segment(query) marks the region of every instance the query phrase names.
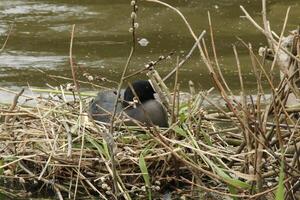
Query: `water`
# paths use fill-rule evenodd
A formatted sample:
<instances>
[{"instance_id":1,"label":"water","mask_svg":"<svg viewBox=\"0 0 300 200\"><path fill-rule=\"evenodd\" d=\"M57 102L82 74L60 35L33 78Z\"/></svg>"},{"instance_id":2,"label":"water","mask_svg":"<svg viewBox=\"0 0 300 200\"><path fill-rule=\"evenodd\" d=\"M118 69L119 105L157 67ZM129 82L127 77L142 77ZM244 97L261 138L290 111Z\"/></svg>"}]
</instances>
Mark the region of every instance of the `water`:
<instances>
[{"instance_id":1,"label":"water","mask_svg":"<svg viewBox=\"0 0 300 200\"><path fill-rule=\"evenodd\" d=\"M86 72L113 80L118 81L129 53L131 36L128 30L130 26L130 17L131 9L128 1L122 0L109 1L105 0L94 1L90 0L58 0L54 1L46 0L0 0L0 45L4 42L10 25L14 25L13 31L4 52L0 52L0 87L17 90L21 87L28 86L46 88L46 83L54 86L67 82L60 79L54 80L45 74L71 77L71 73L68 59L71 25L76 24L75 38L73 50L75 62L80 66L79 78L83 80L82 74ZM256 51L260 45L266 45L265 38L246 20L240 17L242 13L238 5L243 5L256 20L261 22L261 0L213 0L209 1L195 0L175 0L167 2L178 8L185 15L198 35L205 29L208 30L207 10L210 11L215 32L215 39L220 63L225 76L233 90L239 90L239 86L235 61L232 50L232 43L237 45L242 65L242 69L245 79L246 88L250 90L254 89L256 84L252 73L247 52L237 41L236 35L247 42L251 42ZM130 66L130 72L143 68L145 64L152 60L156 60L161 55L168 55L171 51L175 51L175 55L170 59L158 65L157 69L164 76L175 67L177 55L182 58L192 46L194 41L179 17L171 10L153 3L140 2L139 6L138 19L139 26L137 35L138 39L147 39L148 45L138 45L135 55ZM197 51L180 71L179 75L182 91L188 87L188 80L194 81L197 89L207 89L212 86L206 67L199 59ZM271 20L272 29L280 33L287 6L292 6L287 30L295 29L299 22L299 4L297 0L274 0L268 3L268 15ZM0 91L0 101L11 99L5 92ZM93 90L93 88L83 85L84 90ZM209 45L208 34L206 40ZM99 84L110 85L106 83Z\"/></svg>"}]
</instances>

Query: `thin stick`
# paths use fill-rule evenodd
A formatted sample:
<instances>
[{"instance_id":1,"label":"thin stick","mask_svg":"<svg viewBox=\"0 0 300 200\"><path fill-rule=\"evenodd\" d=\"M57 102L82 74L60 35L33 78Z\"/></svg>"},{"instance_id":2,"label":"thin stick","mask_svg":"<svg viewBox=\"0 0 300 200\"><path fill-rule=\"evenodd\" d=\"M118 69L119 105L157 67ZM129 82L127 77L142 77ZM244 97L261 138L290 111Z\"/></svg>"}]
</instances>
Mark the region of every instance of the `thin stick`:
<instances>
[{"instance_id":1,"label":"thin stick","mask_svg":"<svg viewBox=\"0 0 300 200\"><path fill-rule=\"evenodd\" d=\"M71 34L70 46L69 51L69 59L72 75L73 80L75 87L75 91L77 92L79 100L80 111L79 112L78 125L80 128L81 124L81 115L83 111L82 101L80 92L79 87L79 83L77 82L75 68L73 60L73 46L74 36L75 28L75 24L73 24ZM77 189L79 176L79 172L77 175L77 176L75 188L74 195L74 199L76 199ZM78 170L80 172L81 159L80 161L79 159ZM80 133L80 129L78 129L78 136ZM81 139L84 140L84 137ZM74 100L75 102L75 98L74 96Z\"/></svg>"},{"instance_id":2,"label":"thin stick","mask_svg":"<svg viewBox=\"0 0 300 200\"><path fill-rule=\"evenodd\" d=\"M210 30L211 40L211 44L213 52L215 63L220 77L225 86L226 90L232 94L231 90L226 82L220 67L215 46L213 30L212 25L210 13L208 10L208 18Z\"/></svg>"},{"instance_id":3,"label":"thin stick","mask_svg":"<svg viewBox=\"0 0 300 200\"><path fill-rule=\"evenodd\" d=\"M5 41L2 46L0 50L1 53L4 49L5 48L10 36L13 29L13 26L15 25L10 25L10 28Z\"/></svg>"},{"instance_id":4,"label":"thin stick","mask_svg":"<svg viewBox=\"0 0 300 200\"><path fill-rule=\"evenodd\" d=\"M114 103L114 107L113 112L111 118L109 134L107 138L107 142L109 146L110 154L112 163L113 179L115 196L118 197L118 183L116 167L116 162L114 157L116 145L112 136L114 131L114 122L115 118L120 95L121 94L121 90L124 80L124 78L126 74L133 55L135 51L136 41L136 35L135 33L136 29L135 25L136 19L137 7L136 5L137 1L134 1L134 5L132 5L131 21L132 35L132 45L130 53L125 66L123 70L121 78L118 87L117 93L117 97Z\"/></svg>"},{"instance_id":5,"label":"thin stick","mask_svg":"<svg viewBox=\"0 0 300 200\"><path fill-rule=\"evenodd\" d=\"M175 79L173 93L172 109L172 113L171 117L172 121L172 124L176 122L176 110L175 112L176 104L176 100L178 85L178 72L179 66L178 68L179 64L179 57L177 57L177 64L175 68L178 70L176 70ZM179 109L178 107L177 109Z\"/></svg>"},{"instance_id":6,"label":"thin stick","mask_svg":"<svg viewBox=\"0 0 300 200\"><path fill-rule=\"evenodd\" d=\"M78 189L79 174L81 174L81 171L80 173L82 159L83 149L85 141L85 129L83 126L82 131L83 129L82 133L81 142L80 154L78 163L77 172L78 175L77 176L75 184L74 199L75 200L76 200L77 189Z\"/></svg>"},{"instance_id":7,"label":"thin stick","mask_svg":"<svg viewBox=\"0 0 300 200\"><path fill-rule=\"evenodd\" d=\"M266 0L262 0L262 16L264 27L264 31L265 29L266 34L268 34L268 37L267 38L270 48L274 49L274 47L272 41L273 40L274 40L272 36L272 34L270 30L269 21L267 20L266 9Z\"/></svg>"},{"instance_id":8,"label":"thin stick","mask_svg":"<svg viewBox=\"0 0 300 200\"><path fill-rule=\"evenodd\" d=\"M177 70L183 66L185 62L189 59L196 48L198 44L203 38L206 33L205 29L199 36L193 46L190 50L189 52L182 61L181 60L177 66L176 64L176 67L167 75L163 78L163 81L165 81L171 77Z\"/></svg>"},{"instance_id":9,"label":"thin stick","mask_svg":"<svg viewBox=\"0 0 300 200\"><path fill-rule=\"evenodd\" d=\"M270 38L268 34L267 34L263 28L261 28L249 14L245 9L243 6L240 6L241 9L244 13L246 18L260 31L269 39L271 39L274 44L278 46L278 42L273 38ZM285 48L281 46L279 46L279 48L289 55L291 57L297 61L300 62L300 59L298 58L290 52Z\"/></svg>"},{"instance_id":10,"label":"thin stick","mask_svg":"<svg viewBox=\"0 0 300 200\"><path fill-rule=\"evenodd\" d=\"M165 6L171 9L177 13L181 18L184 22L186 26L191 34L195 41L197 41L197 36L195 34L193 30L185 17L179 10L172 6L166 3L159 0L147 0L145 1L157 3ZM210 73L214 73L213 69L211 67L208 62L207 58L206 58L202 48L200 44L200 42L197 42L197 45L202 59L208 69Z\"/></svg>"},{"instance_id":11,"label":"thin stick","mask_svg":"<svg viewBox=\"0 0 300 200\"><path fill-rule=\"evenodd\" d=\"M287 9L285 18L284 22L280 36L278 44L276 47L275 52L274 58L271 68L271 75L274 69L275 64L277 60L279 49L281 45L282 40L285 30L287 23L288 18L290 10L290 7L287 8L289 9Z\"/></svg>"},{"instance_id":12,"label":"thin stick","mask_svg":"<svg viewBox=\"0 0 300 200\"><path fill-rule=\"evenodd\" d=\"M75 86L75 88L78 92L79 86L79 85L77 81L76 80L76 74L74 66L73 57L73 44L74 36L75 28L75 24L72 25L71 38L69 52L69 60L71 68L72 75L74 84Z\"/></svg>"},{"instance_id":13,"label":"thin stick","mask_svg":"<svg viewBox=\"0 0 300 200\"><path fill-rule=\"evenodd\" d=\"M54 187L56 187L63 191L68 192L69 192L68 189L67 189L62 185L55 183L52 181L50 181L42 177L40 180L47 184L52 185ZM27 173L32 177L36 179L37 179L36 175L32 172L26 167L25 168L25 164L24 166L23 164L21 161L19 162L18 163L21 169L25 171Z\"/></svg>"},{"instance_id":14,"label":"thin stick","mask_svg":"<svg viewBox=\"0 0 300 200\"><path fill-rule=\"evenodd\" d=\"M167 59L172 55L174 54L174 51L170 52L168 56L159 56L159 58L155 61L150 61L147 65L146 63L145 68L143 68L134 72L133 73L128 75L124 77L124 81L125 80L131 77L135 76L144 72L144 71L148 71L153 69L154 67L155 66L160 62Z\"/></svg>"},{"instance_id":15,"label":"thin stick","mask_svg":"<svg viewBox=\"0 0 300 200\"><path fill-rule=\"evenodd\" d=\"M23 88L20 92L16 94L13 100L13 102L9 109L7 110L9 111L13 111L15 108L18 102L19 97L22 96L23 92L24 94L25 89ZM6 116L4 122L6 128L6 126L10 118L10 116Z\"/></svg>"}]
</instances>

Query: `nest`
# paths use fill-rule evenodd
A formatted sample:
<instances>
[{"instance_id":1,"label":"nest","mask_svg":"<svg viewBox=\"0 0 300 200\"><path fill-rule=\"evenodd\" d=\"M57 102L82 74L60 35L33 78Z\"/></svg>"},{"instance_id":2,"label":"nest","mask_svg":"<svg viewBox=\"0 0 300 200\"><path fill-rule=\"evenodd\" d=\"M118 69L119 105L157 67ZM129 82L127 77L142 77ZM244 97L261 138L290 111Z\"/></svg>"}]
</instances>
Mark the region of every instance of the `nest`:
<instances>
[{"instance_id":1,"label":"nest","mask_svg":"<svg viewBox=\"0 0 300 200\"><path fill-rule=\"evenodd\" d=\"M157 127L128 127L120 125L114 132L114 144L117 148L114 152L114 162L117 163L116 168L118 180L114 180L112 172L112 161L109 149L111 145L104 139L110 130L104 125L93 123L84 112L80 113L80 105L78 97L75 101L66 102L52 96L47 98L37 98L37 103L34 108L16 105L13 110L4 106L1 109L3 118L5 122L1 124L1 159L2 177L5 177L5 183L10 189L17 188L21 191L6 194L12 197L36 195L35 193L45 190L49 193L54 193L63 197L74 197L75 193L77 198L96 196L109 199L113 194L114 181L118 181L120 196L145 197L148 190L152 191L154 196L172 189L174 183L184 185L185 179L189 180L193 176L188 167L179 163L172 153L180 154L181 152L190 157L194 157L191 141L186 141L187 133L176 124L168 129L162 130ZM207 121L194 128L198 131L210 132L215 131L213 124ZM204 135L200 134L198 140L204 140ZM83 104L88 105L87 101L82 100ZM201 111L197 118L201 117Z\"/></svg>"},{"instance_id":2,"label":"nest","mask_svg":"<svg viewBox=\"0 0 300 200\"><path fill-rule=\"evenodd\" d=\"M54 95L50 93L47 98L43 97L35 98L36 104L33 108L16 104L19 94L11 106L1 106L1 114L3 122L0 126L1 134L1 172L2 182L7 188L0 191L11 198L20 198L41 196L41 192L47 196L54 195L60 198L76 198L80 199L97 197L103 199L123 198L128 199L143 199L150 196L156 199L168 195L184 196L190 198L201 196L207 198L220 199L222 194L233 197L251 198L251 187L250 182L257 184L262 181L263 194L274 191L266 188L272 187L276 189L281 163L280 158L281 150L285 149L285 163L290 176L286 181L292 182L298 179L297 171L293 171L298 159L299 130L298 125L294 126L286 123L273 123L275 119L273 113L269 111L268 120L265 124L264 136L259 133L264 130L257 126L263 122L255 121L254 117L260 114L259 110L252 109L254 105L247 105L239 112L229 112L215 104L209 99L209 92L201 92L195 95L189 94L173 114L173 122L169 128L147 127L137 123L137 126L126 126L118 123L111 136L110 124L96 123L90 119L85 111L89 104L89 100L76 97L72 100L65 101L64 93ZM296 123L296 119L292 115L298 112L294 110L287 110L293 120L289 123ZM228 191L228 186L235 187L239 192L235 194ZM209 107L203 105L205 101L215 106L213 113ZM234 107L236 111L240 105L233 101L228 107ZM254 164L259 165L260 174L256 174ZM282 134L280 138L275 134L278 130ZM255 105L261 107L269 107L266 105ZM259 155L262 159L258 163ZM261 143L265 139L265 144Z\"/></svg>"}]
</instances>

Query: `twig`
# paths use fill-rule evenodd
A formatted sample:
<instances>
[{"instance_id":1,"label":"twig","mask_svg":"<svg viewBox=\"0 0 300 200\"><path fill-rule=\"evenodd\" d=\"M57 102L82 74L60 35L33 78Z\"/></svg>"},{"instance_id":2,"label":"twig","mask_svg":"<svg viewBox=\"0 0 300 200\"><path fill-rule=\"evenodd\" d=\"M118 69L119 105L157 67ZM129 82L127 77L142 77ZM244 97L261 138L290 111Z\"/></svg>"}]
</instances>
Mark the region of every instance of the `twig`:
<instances>
[{"instance_id":1,"label":"twig","mask_svg":"<svg viewBox=\"0 0 300 200\"><path fill-rule=\"evenodd\" d=\"M272 36L272 33L270 27L269 21L267 20L266 7L266 0L262 0L262 16L264 27L265 32L268 36L267 38L270 48L275 49L273 45L272 40L274 40Z\"/></svg>"},{"instance_id":2,"label":"twig","mask_svg":"<svg viewBox=\"0 0 300 200\"><path fill-rule=\"evenodd\" d=\"M20 92L16 94L13 100L12 104L8 110L9 111L13 111L15 108L18 102L19 97L22 96L23 92L24 94L25 89L23 88ZM5 126L6 126L11 116L7 115L5 118L4 122Z\"/></svg>"},{"instance_id":3,"label":"twig","mask_svg":"<svg viewBox=\"0 0 300 200\"><path fill-rule=\"evenodd\" d=\"M241 9L244 13L246 18L260 31L269 39L271 39L273 43L286 53L291 57L299 62L300 62L300 59L298 58L290 52L285 48L281 46L279 46L277 41L274 39L269 37L269 36L265 31L263 28L261 28L249 14L245 9L243 6L240 6Z\"/></svg>"},{"instance_id":4,"label":"twig","mask_svg":"<svg viewBox=\"0 0 300 200\"><path fill-rule=\"evenodd\" d=\"M124 77L124 80L130 79L129 78L137 75L145 71L147 71L151 70L160 62L164 60L169 58L170 56L174 54L174 51L173 51L171 52L170 52L168 56L159 56L159 58L155 61L150 61L147 65L146 63L145 68L143 68L134 72L133 73L128 75Z\"/></svg>"},{"instance_id":5,"label":"twig","mask_svg":"<svg viewBox=\"0 0 300 200\"><path fill-rule=\"evenodd\" d=\"M179 70L178 72L179 68L178 66L179 64L179 57L177 57L177 63L176 67L177 71L176 69L175 79L173 93L172 109L172 113L171 118L172 123L175 123L177 121L176 117L175 113L176 115L176 109L175 111L176 105L176 98L178 91L178 76ZM179 107L176 108L179 109Z\"/></svg>"},{"instance_id":6,"label":"twig","mask_svg":"<svg viewBox=\"0 0 300 200\"><path fill-rule=\"evenodd\" d=\"M2 46L0 50L1 53L5 48L10 36L13 29L13 26L15 25L10 25L10 28L5 41Z\"/></svg>"},{"instance_id":7,"label":"twig","mask_svg":"<svg viewBox=\"0 0 300 200\"><path fill-rule=\"evenodd\" d=\"M80 154L78 162L77 173L78 174L76 179L75 186L74 196L74 200L76 200L76 196L78 187L79 176L81 175L80 169L81 171L81 165L83 153L83 149L85 141L85 131L82 131L81 136L81 143ZM85 130L85 125L84 123L83 125L84 127L83 126L82 130Z\"/></svg>"},{"instance_id":8,"label":"twig","mask_svg":"<svg viewBox=\"0 0 300 200\"><path fill-rule=\"evenodd\" d=\"M285 18L284 22L280 36L278 44L275 49L275 53L273 62L271 68L271 74L273 73L274 67L277 60L278 54L281 44L282 40L285 30L287 23L288 18L290 10L290 7L288 7Z\"/></svg>"},{"instance_id":9,"label":"twig","mask_svg":"<svg viewBox=\"0 0 300 200\"><path fill-rule=\"evenodd\" d=\"M79 85L76 79L76 75L73 59L73 44L74 36L75 28L75 24L72 25L71 38L70 42L69 55L69 60L72 74L73 80L75 87L76 91L80 90L79 89Z\"/></svg>"},{"instance_id":10,"label":"twig","mask_svg":"<svg viewBox=\"0 0 300 200\"><path fill-rule=\"evenodd\" d=\"M113 112L111 118L111 123L108 137L107 138L107 144L109 145L109 149L111 158L112 166L114 188L115 196L118 197L118 188L117 184L118 180L117 179L116 162L114 157L115 155L115 150L117 146L116 145L112 136L114 131L114 122L115 118L120 95L125 75L126 74L133 55L135 51L136 43L136 36L135 31L136 33L136 27L135 22L136 24L137 5L137 1L133 1L131 17L132 45L130 53L125 66L123 70L121 78L118 87L117 93L117 97L114 103L114 107Z\"/></svg>"},{"instance_id":11,"label":"twig","mask_svg":"<svg viewBox=\"0 0 300 200\"><path fill-rule=\"evenodd\" d=\"M221 70L217 56L217 54L215 46L213 30L212 25L210 14L209 10L208 13L208 18L210 30L211 40L211 44L213 52L215 62L219 75L227 90L229 92L232 94L232 92L229 87L225 80L225 79Z\"/></svg>"},{"instance_id":12,"label":"twig","mask_svg":"<svg viewBox=\"0 0 300 200\"><path fill-rule=\"evenodd\" d=\"M189 59L196 48L198 44L203 38L206 33L205 29L199 36L193 46L190 50L188 54L186 55L182 61L181 60L177 66L176 64L176 67L167 75L163 78L163 81L165 81L169 79L177 70L183 66L185 62Z\"/></svg>"},{"instance_id":13,"label":"twig","mask_svg":"<svg viewBox=\"0 0 300 200\"><path fill-rule=\"evenodd\" d=\"M54 187L56 187L61 190L67 192L69 192L68 189L67 189L62 185L55 183L46 179L42 177L40 180L47 184L52 185ZM36 175L30 171L26 166L25 168L25 164L24 166L21 160L19 163L18 161L19 166L27 173L32 177L36 179L37 179ZM73 195L72 192L71 194Z\"/></svg>"}]
</instances>

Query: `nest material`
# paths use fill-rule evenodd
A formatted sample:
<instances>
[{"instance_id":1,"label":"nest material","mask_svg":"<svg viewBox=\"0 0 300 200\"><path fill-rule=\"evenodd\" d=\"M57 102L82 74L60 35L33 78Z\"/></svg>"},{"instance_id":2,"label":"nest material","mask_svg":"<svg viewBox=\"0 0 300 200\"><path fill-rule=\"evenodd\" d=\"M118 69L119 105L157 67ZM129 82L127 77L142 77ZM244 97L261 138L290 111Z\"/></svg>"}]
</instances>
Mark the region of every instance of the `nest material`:
<instances>
[{"instance_id":1,"label":"nest material","mask_svg":"<svg viewBox=\"0 0 300 200\"><path fill-rule=\"evenodd\" d=\"M17 106L12 112L5 106L1 108L2 116L5 122L0 125L1 135L1 158L2 178L13 186L28 195L46 188L63 196L74 196L76 190L76 197L97 196L109 199L113 189L113 181L111 169L111 162L108 145L102 136L109 131L107 127L98 123L97 128L88 118L86 113L79 113L79 103L53 100L40 98L35 108ZM146 184L141 171L141 154L146 163L151 182L151 191L158 194L163 190L168 190L172 183L181 176L190 179L192 175L191 171L185 166L175 162L172 152L161 144L158 137L153 130L158 131L161 136L170 139L171 147L176 152L184 152L190 154L184 146L180 147L176 144L178 137L175 131L168 131L160 130L156 127L142 129L138 127L120 127L115 133L114 138L117 148L115 153L119 183L122 183L120 196L137 196L142 197L147 194ZM211 132L213 127L211 123L203 123L200 128ZM20 190L22 185L26 186L24 191ZM41 189L35 191L29 188ZM174 130L179 129L177 125ZM11 192L11 196L16 195Z\"/></svg>"},{"instance_id":2,"label":"nest material","mask_svg":"<svg viewBox=\"0 0 300 200\"><path fill-rule=\"evenodd\" d=\"M143 199L150 195L155 198L168 194L190 197L203 196L237 196L247 198L251 197L251 187L248 182L259 184L259 180L263 180L262 187L266 189L277 184L280 165L280 142L284 144L286 164L290 166L290 181L297 180L299 176L292 166L297 165L297 152L300 137L298 129L286 124L279 124L279 130L283 135L281 141L274 135L270 135L266 138L269 142L264 146L260 146L263 158L260 168L259 178L255 174L253 160L257 159L259 147L255 137L249 138L249 130L259 131L256 123L250 120L259 113L253 112L249 106L246 117L244 112L232 113L209 113L202 108L204 100L210 102L206 93L200 93L181 105L174 122L169 129L160 129L156 127L127 127L120 124L114 133L114 157L116 164L118 190L118 196L127 199ZM110 199L114 197L114 181L112 169L110 146L104 138L109 132L109 125L92 123L85 112L80 113L80 104L78 100L67 102L61 100L53 99L51 94L48 99L37 99L36 107L17 106L12 110L2 105L1 114L3 123L0 125L1 135L0 151L1 171L2 182L12 191L4 193L11 197L22 197L39 195L42 190L48 195L54 194L60 197L83 198L99 197L103 199ZM245 122L239 122L238 118L245 116L248 120L248 129L240 127ZM266 133L274 131L276 124L269 122L266 126ZM229 185L234 186L238 189L239 193L234 195L227 190ZM245 147L245 136L251 146ZM83 105L89 105L86 101Z\"/></svg>"}]
</instances>

